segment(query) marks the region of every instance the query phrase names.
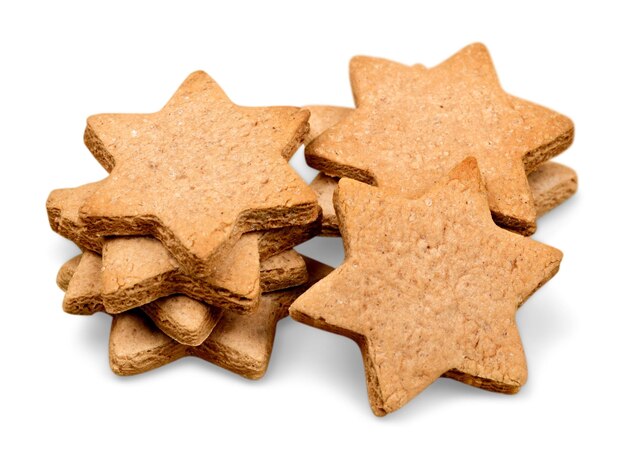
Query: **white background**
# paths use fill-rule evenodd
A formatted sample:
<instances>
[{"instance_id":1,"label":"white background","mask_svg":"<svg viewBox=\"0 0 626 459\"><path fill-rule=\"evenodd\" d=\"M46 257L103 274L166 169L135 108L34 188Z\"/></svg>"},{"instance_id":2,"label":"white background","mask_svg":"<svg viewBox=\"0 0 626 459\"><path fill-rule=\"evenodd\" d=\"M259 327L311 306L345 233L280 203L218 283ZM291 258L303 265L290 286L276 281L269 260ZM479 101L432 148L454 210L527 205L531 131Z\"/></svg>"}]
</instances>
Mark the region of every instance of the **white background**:
<instances>
[{"instance_id":1,"label":"white background","mask_svg":"<svg viewBox=\"0 0 626 459\"><path fill-rule=\"evenodd\" d=\"M108 2L70 5L60 2L3 2L0 12L0 130L3 267L2 284L0 411L0 457L19 457L57 453L67 457L149 456L154 457L221 457L226 454L305 457L344 454L348 457L521 456L574 453L624 457L625 361L624 332L626 328L624 218L625 45L624 14L603 2L592 2L586 8L571 2L511 2L422 5L387 0L379 4L314 1L279 5L266 1L217 7L194 2ZM86 116L100 112L148 112L158 110L188 74L199 68L211 73L235 102L244 105L352 104L347 68L350 56L364 54L432 66L475 40L488 45L506 91L558 110L574 119L577 131L574 145L559 160L579 171L580 191L574 198L541 220L535 238L561 249L565 254L560 273L526 303L517 316L528 359L529 381L515 397L489 393L449 380L440 380L399 411L379 420L369 410L359 348L347 339L284 320L279 326L268 374L261 381L249 381L191 357L140 376L120 378L109 370L107 348L110 319L106 316L74 317L61 312L62 294L54 284L58 267L78 250L49 230L44 203L52 188L75 186L104 177L104 172L81 143ZM343 256L340 240L318 239L304 245L304 253L337 265ZM313 175L299 153L293 164L309 180Z\"/></svg>"}]
</instances>

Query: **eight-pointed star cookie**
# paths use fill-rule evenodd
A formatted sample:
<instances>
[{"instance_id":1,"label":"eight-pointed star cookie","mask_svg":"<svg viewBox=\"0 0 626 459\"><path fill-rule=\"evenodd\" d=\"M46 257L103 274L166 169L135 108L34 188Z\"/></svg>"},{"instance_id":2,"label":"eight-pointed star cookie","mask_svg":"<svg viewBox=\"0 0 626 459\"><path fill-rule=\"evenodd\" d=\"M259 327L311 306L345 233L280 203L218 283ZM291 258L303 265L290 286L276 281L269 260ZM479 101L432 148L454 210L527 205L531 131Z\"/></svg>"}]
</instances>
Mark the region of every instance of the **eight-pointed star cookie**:
<instances>
[{"instance_id":1,"label":"eight-pointed star cookie","mask_svg":"<svg viewBox=\"0 0 626 459\"><path fill-rule=\"evenodd\" d=\"M308 111L293 107L242 108L230 101L215 81L202 71L190 75L161 111L150 114L102 114L89 117L85 133L85 144L103 166L111 172L96 193L86 200L79 212L89 231L106 235L153 235L161 241L189 273L201 274L211 269L211 263L221 251L227 251L244 232L304 224L317 218L317 207L314 194L286 161L300 144L307 130Z\"/></svg>"},{"instance_id":2,"label":"eight-pointed star cookie","mask_svg":"<svg viewBox=\"0 0 626 459\"><path fill-rule=\"evenodd\" d=\"M560 251L496 226L490 214L487 195L475 158L468 158L450 172L446 178L418 199L410 200L350 179L341 179L335 201L347 256L341 266L295 301L290 310L293 319L356 339L363 353L370 403L375 414L384 415L401 407L440 376L445 375L473 385L496 391L515 393L527 379L525 357L515 321L516 309L534 292L557 272L562 255Z\"/></svg>"},{"instance_id":3,"label":"eight-pointed star cookie","mask_svg":"<svg viewBox=\"0 0 626 459\"><path fill-rule=\"evenodd\" d=\"M467 156L476 156L488 190L490 207L496 222L523 234L531 234L536 228L536 214L526 176L540 164L567 148L572 142L574 129L571 120L553 111L510 96L502 90L486 47L474 43L434 68L427 69L419 65L410 67L382 59L358 57L351 61L350 77L357 108L337 124L320 135L305 150L308 164L332 176L348 177L392 190L406 197L418 197Z\"/></svg>"}]
</instances>

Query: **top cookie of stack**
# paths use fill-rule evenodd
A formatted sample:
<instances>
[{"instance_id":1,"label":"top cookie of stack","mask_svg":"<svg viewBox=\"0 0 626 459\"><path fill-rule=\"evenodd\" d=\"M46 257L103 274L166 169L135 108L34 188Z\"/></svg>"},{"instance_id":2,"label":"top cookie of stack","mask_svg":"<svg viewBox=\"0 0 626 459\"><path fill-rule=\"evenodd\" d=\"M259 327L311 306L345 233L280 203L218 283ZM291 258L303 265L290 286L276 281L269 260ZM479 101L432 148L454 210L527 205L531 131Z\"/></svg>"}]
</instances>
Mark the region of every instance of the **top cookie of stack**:
<instances>
[{"instance_id":1,"label":"top cookie of stack","mask_svg":"<svg viewBox=\"0 0 626 459\"><path fill-rule=\"evenodd\" d=\"M287 162L302 142L308 130L309 111L294 107L242 107L231 102L214 80L202 71L189 76L161 111L149 114L102 114L88 117L84 143L110 175L102 181L75 188L52 191L46 203L51 228L83 249L83 256L74 261L71 279L59 278L59 284L67 291L63 308L70 313L89 314L102 310L112 314L119 314L139 307L168 335L185 345L199 345L209 336L225 309L237 314L254 314L259 305L262 293L304 284L308 278L303 258L290 248L318 234L321 224L321 213L314 193Z\"/></svg>"}]
</instances>

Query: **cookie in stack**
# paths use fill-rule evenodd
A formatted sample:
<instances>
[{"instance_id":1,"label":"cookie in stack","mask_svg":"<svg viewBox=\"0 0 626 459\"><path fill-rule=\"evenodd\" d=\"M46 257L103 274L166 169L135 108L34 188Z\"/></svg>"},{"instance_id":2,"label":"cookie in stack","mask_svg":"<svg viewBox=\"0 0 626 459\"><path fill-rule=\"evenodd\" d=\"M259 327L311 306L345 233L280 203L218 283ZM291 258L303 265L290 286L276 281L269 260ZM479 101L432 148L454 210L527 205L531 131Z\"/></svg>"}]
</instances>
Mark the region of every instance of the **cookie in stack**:
<instances>
[{"instance_id":1,"label":"cookie in stack","mask_svg":"<svg viewBox=\"0 0 626 459\"><path fill-rule=\"evenodd\" d=\"M313 192L287 163L308 130L308 111L293 107L250 108L234 105L204 71L190 75L160 112L149 114L104 114L89 117L85 134L85 144L110 175L100 182L51 192L46 205L52 230L76 243L84 252L64 265L57 276L59 286L66 291L63 307L66 312L85 315L102 310L114 316L109 350L112 369L121 375L145 371L187 354L196 355L253 379L262 376L267 366L276 321L286 315L288 305L305 287L330 270L302 257L291 248L319 233L322 215Z\"/></svg>"}]
</instances>

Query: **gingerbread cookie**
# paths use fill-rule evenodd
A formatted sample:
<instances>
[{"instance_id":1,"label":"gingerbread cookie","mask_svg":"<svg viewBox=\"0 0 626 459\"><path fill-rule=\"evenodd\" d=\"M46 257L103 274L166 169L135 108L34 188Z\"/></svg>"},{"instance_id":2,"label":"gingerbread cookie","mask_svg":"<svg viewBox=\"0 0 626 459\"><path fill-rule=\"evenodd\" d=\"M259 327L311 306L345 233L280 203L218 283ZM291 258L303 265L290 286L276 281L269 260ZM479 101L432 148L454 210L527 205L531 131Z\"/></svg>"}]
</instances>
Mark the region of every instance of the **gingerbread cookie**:
<instances>
[{"instance_id":1,"label":"gingerbread cookie","mask_svg":"<svg viewBox=\"0 0 626 459\"><path fill-rule=\"evenodd\" d=\"M161 111L150 114L103 114L89 117L85 133L85 144L111 175L103 180L97 193L87 198L79 212L89 231L106 235L151 235L159 239L189 273L205 275L211 271L215 258L230 250L244 232L307 224L317 219L317 207L314 194L286 161L300 145L308 127L308 111L293 107L240 107L231 102L214 80L203 72L195 72L189 76Z\"/></svg>"},{"instance_id":2,"label":"gingerbread cookie","mask_svg":"<svg viewBox=\"0 0 626 459\"><path fill-rule=\"evenodd\" d=\"M347 179L341 180L334 198L347 257L340 267L297 299L290 308L290 315L298 321L352 338L358 343L363 353L370 404L375 414L384 415L401 407L440 376L446 376L489 390L510 393L517 392L527 379L527 370L523 349L515 323L516 309L535 291L557 272L562 256L560 251L496 226L491 215L487 191L474 158L468 158L450 172L447 178L415 200L406 199L385 190Z\"/></svg>"},{"instance_id":3,"label":"gingerbread cookie","mask_svg":"<svg viewBox=\"0 0 626 459\"><path fill-rule=\"evenodd\" d=\"M537 215L539 217L556 207L576 193L578 186L578 178L576 172L572 169L564 165L554 162L548 162L541 165L528 175L528 179L536 209Z\"/></svg>"},{"instance_id":4,"label":"gingerbread cookie","mask_svg":"<svg viewBox=\"0 0 626 459\"><path fill-rule=\"evenodd\" d=\"M79 254L69 260L62 265L57 274L56 281L57 285L61 290L66 291L68 287L69 283L75 272L80 263L81 257L82 259L82 254Z\"/></svg>"},{"instance_id":5,"label":"gingerbread cookie","mask_svg":"<svg viewBox=\"0 0 626 459\"><path fill-rule=\"evenodd\" d=\"M217 307L200 302L183 295L173 295L158 299L142 306L143 310L165 334L184 344L195 346L203 342L210 333L222 315L222 309ZM82 256L73 258L62 266L57 277L59 285L66 293L63 303L64 310L70 314L88 315L104 310L102 290L102 261L100 256L87 250ZM307 271L302 257L293 250L270 258L261 265L261 275L262 283L270 288L280 289L302 284L307 281Z\"/></svg>"},{"instance_id":6,"label":"gingerbread cookie","mask_svg":"<svg viewBox=\"0 0 626 459\"><path fill-rule=\"evenodd\" d=\"M561 164L553 162L548 162L541 165L528 175L528 181L538 217L543 215L571 197L577 190L577 176L574 170ZM320 173L312 180L311 187L315 192L323 212L321 236L340 236L336 214L333 204L333 194L336 189L339 179Z\"/></svg>"},{"instance_id":7,"label":"gingerbread cookie","mask_svg":"<svg viewBox=\"0 0 626 459\"><path fill-rule=\"evenodd\" d=\"M538 217L559 205L577 192L577 175L573 169L557 163L549 162L540 165L528 175L528 180ZM337 186L338 178L332 177L320 172L309 185L315 192L323 212L323 220L320 236L340 236L335 211L332 202L333 193ZM304 106L311 114L309 121L310 127L309 133L305 139L305 145L339 122L354 110L346 107L317 105Z\"/></svg>"},{"instance_id":8,"label":"gingerbread cookie","mask_svg":"<svg viewBox=\"0 0 626 459\"><path fill-rule=\"evenodd\" d=\"M245 234L235 245L231 251L217 260L211 272L202 279L186 273L163 245L154 238L136 237L102 238L99 234L88 231L78 216L80 207L84 201L98 191L101 182L75 188L55 190L50 194L47 204L49 219L52 229L86 249L104 253L103 275L104 303L108 312L116 313L146 304L161 297L179 293L207 303L244 312L254 309L258 303L260 293L259 262L309 239L319 232L321 225L321 212L317 210L318 218L314 221L303 225Z\"/></svg>"},{"instance_id":9,"label":"gingerbread cookie","mask_svg":"<svg viewBox=\"0 0 626 459\"><path fill-rule=\"evenodd\" d=\"M382 59L356 57L351 62L351 82L357 108L332 127L321 134L306 147L305 154L309 165L329 175L350 178L389 189L406 197L418 197L443 177L456 164L470 154L477 158L487 186L490 206L494 219L501 225L526 235L535 231L536 212L526 175L539 165L567 148L572 143L574 130L571 120L553 111L507 95L500 86L487 50L483 45L475 44L469 46L436 67L429 69L419 66L408 67Z\"/></svg>"},{"instance_id":10,"label":"gingerbread cookie","mask_svg":"<svg viewBox=\"0 0 626 459\"><path fill-rule=\"evenodd\" d=\"M114 372L121 375L137 374L156 368L186 355L196 356L250 379L257 379L263 376L266 371L271 354L277 322L287 315L289 305L310 286L328 274L333 269L310 259L305 259L310 278L305 286L263 294L259 309L250 315L241 315L226 311L216 327L204 343L196 347L184 346L168 337L155 327L138 311L131 311L114 316L110 336L110 365Z\"/></svg>"}]
</instances>

